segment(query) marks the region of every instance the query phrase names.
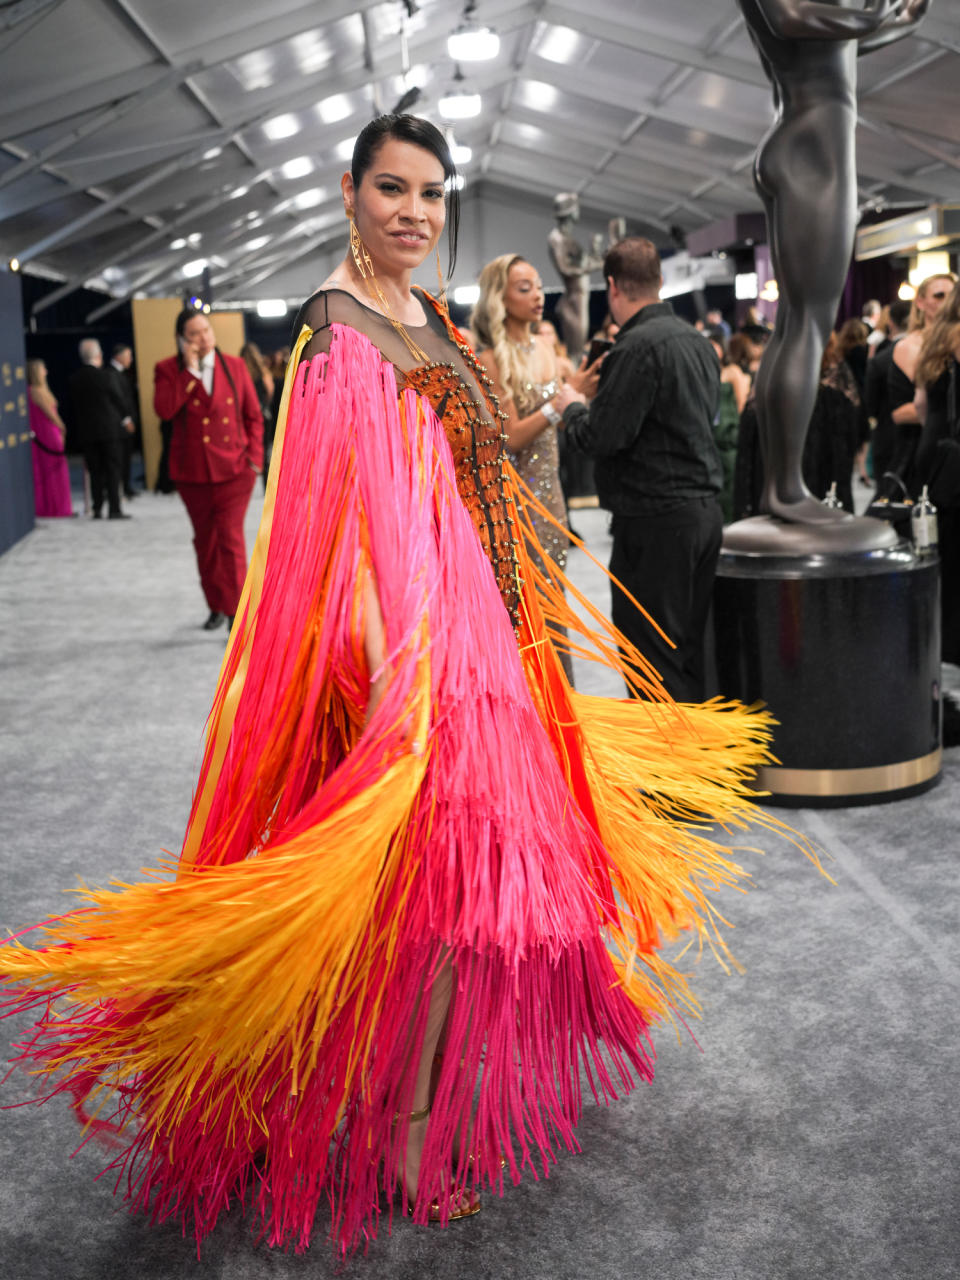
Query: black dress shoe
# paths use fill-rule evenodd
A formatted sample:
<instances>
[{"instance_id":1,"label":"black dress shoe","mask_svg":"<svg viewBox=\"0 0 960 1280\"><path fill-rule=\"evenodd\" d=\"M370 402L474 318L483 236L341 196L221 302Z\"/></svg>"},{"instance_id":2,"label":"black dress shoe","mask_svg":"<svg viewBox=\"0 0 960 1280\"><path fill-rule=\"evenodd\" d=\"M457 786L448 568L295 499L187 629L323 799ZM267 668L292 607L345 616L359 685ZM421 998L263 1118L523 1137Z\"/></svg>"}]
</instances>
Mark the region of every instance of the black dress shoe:
<instances>
[{"instance_id":1,"label":"black dress shoe","mask_svg":"<svg viewBox=\"0 0 960 1280\"><path fill-rule=\"evenodd\" d=\"M211 631L216 629L223 625L226 619L226 615L218 611L211 611L207 619L202 625L204 630Z\"/></svg>"}]
</instances>

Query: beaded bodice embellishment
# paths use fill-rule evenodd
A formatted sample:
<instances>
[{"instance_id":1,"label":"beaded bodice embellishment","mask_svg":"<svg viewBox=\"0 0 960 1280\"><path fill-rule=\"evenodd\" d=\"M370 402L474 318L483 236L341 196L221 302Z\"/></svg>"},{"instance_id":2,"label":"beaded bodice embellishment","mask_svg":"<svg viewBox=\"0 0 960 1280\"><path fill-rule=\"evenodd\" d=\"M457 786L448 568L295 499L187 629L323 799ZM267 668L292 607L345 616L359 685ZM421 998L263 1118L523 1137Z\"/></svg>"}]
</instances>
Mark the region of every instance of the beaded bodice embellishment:
<instances>
[{"instance_id":1,"label":"beaded bodice embellishment","mask_svg":"<svg viewBox=\"0 0 960 1280\"><path fill-rule=\"evenodd\" d=\"M406 384L428 399L444 426L453 457L458 493L476 528L484 550L492 565L500 593L514 626L519 626L519 586L516 532L512 504L505 491L503 471L504 437L498 409L478 400L454 364L434 362L405 371ZM485 379L480 366L475 371L479 383ZM467 348L461 348L468 360L472 355Z\"/></svg>"}]
</instances>

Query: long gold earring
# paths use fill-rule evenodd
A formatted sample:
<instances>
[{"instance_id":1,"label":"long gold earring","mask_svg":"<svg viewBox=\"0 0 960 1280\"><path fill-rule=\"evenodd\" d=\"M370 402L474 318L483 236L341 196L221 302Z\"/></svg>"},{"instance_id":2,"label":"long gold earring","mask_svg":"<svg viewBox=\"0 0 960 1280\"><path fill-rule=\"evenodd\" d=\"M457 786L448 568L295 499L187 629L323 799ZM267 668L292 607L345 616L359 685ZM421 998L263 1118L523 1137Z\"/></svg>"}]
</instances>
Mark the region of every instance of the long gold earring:
<instances>
[{"instance_id":1,"label":"long gold earring","mask_svg":"<svg viewBox=\"0 0 960 1280\"><path fill-rule=\"evenodd\" d=\"M426 363L430 358L413 339L401 322L394 317L387 299L376 278L372 259L360 235L351 210L350 223L350 250L357 270L368 292L380 307L382 313L402 339L409 350L416 360Z\"/></svg>"},{"instance_id":2,"label":"long gold earring","mask_svg":"<svg viewBox=\"0 0 960 1280\"><path fill-rule=\"evenodd\" d=\"M350 211L350 250L357 270L362 279L366 281L373 277L373 266L372 261L359 233L352 211Z\"/></svg>"}]
</instances>

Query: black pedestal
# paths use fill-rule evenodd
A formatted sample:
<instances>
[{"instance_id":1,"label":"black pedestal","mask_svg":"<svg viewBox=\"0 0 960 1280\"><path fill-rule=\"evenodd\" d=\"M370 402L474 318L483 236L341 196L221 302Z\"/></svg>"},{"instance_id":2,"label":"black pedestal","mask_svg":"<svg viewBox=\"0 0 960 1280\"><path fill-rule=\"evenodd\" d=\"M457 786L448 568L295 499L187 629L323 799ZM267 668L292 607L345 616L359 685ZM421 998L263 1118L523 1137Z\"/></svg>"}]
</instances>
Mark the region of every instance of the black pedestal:
<instances>
[{"instance_id":1,"label":"black pedestal","mask_svg":"<svg viewBox=\"0 0 960 1280\"><path fill-rule=\"evenodd\" d=\"M722 552L715 586L713 634L717 689L724 696L766 704L778 721L772 748L780 764L760 770L756 786L778 803L795 806L853 805L896 799L934 786L940 775L941 747L939 568L935 559L917 557L907 543L895 548L864 553L801 557Z\"/></svg>"}]
</instances>

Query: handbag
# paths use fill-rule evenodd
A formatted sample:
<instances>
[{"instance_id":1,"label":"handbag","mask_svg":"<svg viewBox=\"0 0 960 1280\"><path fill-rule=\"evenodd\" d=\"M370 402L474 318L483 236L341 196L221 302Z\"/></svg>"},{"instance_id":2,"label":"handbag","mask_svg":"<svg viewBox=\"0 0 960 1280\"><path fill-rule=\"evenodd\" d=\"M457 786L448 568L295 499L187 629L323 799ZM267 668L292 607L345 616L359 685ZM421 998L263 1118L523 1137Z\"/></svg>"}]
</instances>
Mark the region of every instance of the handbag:
<instances>
[{"instance_id":1,"label":"handbag","mask_svg":"<svg viewBox=\"0 0 960 1280\"><path fill-rule=\"evenodd\" d=\"M957 409L957 361L951 360L947 400L948 422L948 434L937 441L927 483L928 494L936 507L943 509L960 505L960 441L958 434L959 425Z\"/></svg>"}]
</instances>

